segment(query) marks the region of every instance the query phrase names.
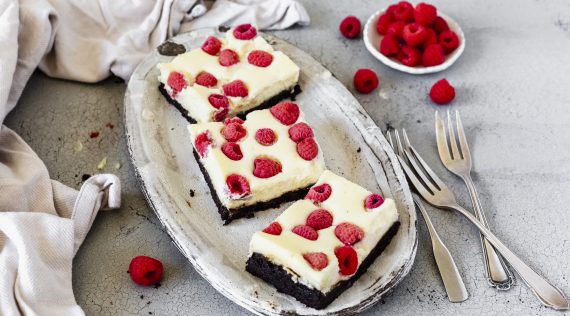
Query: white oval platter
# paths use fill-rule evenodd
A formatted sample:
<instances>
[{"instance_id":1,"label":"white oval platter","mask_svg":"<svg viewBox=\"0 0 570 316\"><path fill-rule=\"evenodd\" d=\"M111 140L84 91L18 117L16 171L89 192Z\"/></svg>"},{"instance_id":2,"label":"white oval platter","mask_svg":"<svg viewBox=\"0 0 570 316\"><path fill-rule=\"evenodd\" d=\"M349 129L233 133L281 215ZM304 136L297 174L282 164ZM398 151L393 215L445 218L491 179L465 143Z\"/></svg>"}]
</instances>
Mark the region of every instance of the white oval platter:
<instances>
[{"instance_id":1,"label":"white oval platter","mask_svg":"<svg viewBox=\"0 0 570 316\"><path fill-rule=\"evenodd\" d=\"M153 51L143 60L130 79L125 97L125 124L130 156L145 197L177 246L195 268L214 288L237 304L257 314L266 315L294 314L331 315L359 312L373 305L396 286L409 271L413 263L417 246L416 215L409 189L402 171L380 130L349 91L312 57L290 44L272 36L262 34L274 47L290 56L301 67L300 84L302 91L296 99L314 130L322 148L328 168L369 189L395 199L399 210L401 227L389 246L360 279L324 310L317 311L306 307L291 297L277 292L273 287L254 277L245 271L249 240L253 233L262 229L287 207L289 202L278 208L257 213L254 218L237 220L224 227L192 152L192 146L186 131L187 122L174 107L170 106L158 90L156 63L172 59ZM200 46L208 35L223 36L219 30L203 29L175 36L171 41L184 45L187 50Z\"/></svg>"}]
</instances>

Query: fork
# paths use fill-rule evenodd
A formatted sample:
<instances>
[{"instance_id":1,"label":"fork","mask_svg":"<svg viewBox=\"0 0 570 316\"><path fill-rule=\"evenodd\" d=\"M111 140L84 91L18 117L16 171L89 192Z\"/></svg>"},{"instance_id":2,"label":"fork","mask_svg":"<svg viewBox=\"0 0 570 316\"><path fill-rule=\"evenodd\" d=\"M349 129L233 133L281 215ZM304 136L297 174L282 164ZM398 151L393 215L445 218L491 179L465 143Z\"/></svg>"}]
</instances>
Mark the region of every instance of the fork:
<instances>
[{"instance_id":1,"label":"fork","mask_svg":"<svg viewBox=\"0 0 570 316\"><path fill-rule=\"evenodd\" d=\"M438 150L440 158L445 167L464 181L469 191L472 203L476 212L476 217L485 227L489 228L486 217L483 211L475 186L471 177L471 155L462 124L458 111L456 111L456 117L457 133L460 147L458 147L453 126L451 122L451 117L448 110L447 115L450 150L443 120L436 110L435 126ZM499 290L509 290L514 281L514 277L502 259L484 236L480 234L488 283Z\"/></svg>"},{"instance_id":2,"label":"fork","mask_svg":"<svg viewBox=\"0 0 570 316\"><path fill-rule=\"evenodd\" d=\"M415 203L422 214L430 235L434 257L448 297L451 302L460 302L464 301L468 298L468 294L461 276L450 252L441 239L434 226L427 212L424 207L420 198L416 193L412 192L412 196ZM388 140L396 155L404 158L404 153L398 132L395 130L395 135L397 146L395 146L389 131L386 134Z\"/></svg>"},{"instance_id":3,"label":"fork","mask_svg":"<svg viewBox=\"0 0 570 316\"><path fill-rule=\"evenodd\" d=\"M403 129L404 147L404 151L407 162L401 157L397 157L405 173L419 194L430 204L436 207L447 210L456 210L468 219L472 224L476 226L479 230L511 266L519 275L524 282L530 287L541 303L548 307L558 310L569 310L569 303L562 291L551 284L531 268L518 257L505 245L470 212L458 204L454 195L445 184L432 170L422 158L411 144L405 131Z\"/></svg>"}]
</instances>

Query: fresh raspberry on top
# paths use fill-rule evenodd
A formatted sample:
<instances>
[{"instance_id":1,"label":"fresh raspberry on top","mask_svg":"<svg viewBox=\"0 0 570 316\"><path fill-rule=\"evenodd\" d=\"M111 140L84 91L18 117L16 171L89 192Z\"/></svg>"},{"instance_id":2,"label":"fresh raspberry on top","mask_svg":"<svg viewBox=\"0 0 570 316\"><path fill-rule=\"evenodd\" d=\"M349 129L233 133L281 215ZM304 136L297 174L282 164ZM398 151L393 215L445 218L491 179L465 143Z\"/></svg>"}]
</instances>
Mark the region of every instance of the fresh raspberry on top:
<instances>
[{"instance_id":1,"label":"fresh raspberry on top","mask_svg":"<svg viewBox=\"0 0 570 316\"><path fill-rule=\"evenodd\" d=\"M382 39L380 43L380 52L384 55L389 57L392 56L396 56L398 53L400 49L400 44L399 42L393 34L386 34Z\"/></svg>"},{"instance_id":2,"label":"fresh raspberry on top","mask_svg":"<svg viewBox=\"0 0 570 316\"><path fill-rule=\"evenodd\" d=\"M420 3L415 6L414 12L414 16L415 22L425 26L431 26L435 21L437 17L437 10L435 6L428 4L424 3Z\"/></svg>"},{"instance_id":3,"label":"fresh raspberry on top","mask_svg":"<svg viewBox=\"0 0 570 316\"><path fill-rule=\"evenodd\" d=\"M323 229L327 228L331 226L333 222L333 216L327 210L323 209L318 209L316 210L311 212L307 218L306 222L306 226L307 225L317 230Z\"/></svg>"},{"instance_id":4,"label":"fresh raspberry on top","mask_svg":"<svg viewBox=\"0 0 570 316\"><path fill-rule=\"evenodd\" d=\"M195 83L206 87L213 87L217 85L217 81L216 77L209 73L204 71L204 72L199 73L196 77Z\"/></svg>"},{"instance_id":5,"label":"fresh raspberry on top","mask_svg":"<svg viewBox=\"0 0 570 316\"><path fill-rule=\"evenodd\" d=\"M303 255L303 257L309 264L312 268L318 271L322 270L323 269L328 266L328 258L326 254L322 252L317 252L319 253L307 253Z\"/></svg>"},{"instance_id":6,"label":"fresh raspberry on top","mask_svg":"<svg viewBox=\"0 0 570 316\"><path fill-rule=\"evenodd\" d=\"M230 49L223 49L220 53L219 58L218 60L220 65L227 67L231 66L238 63L240 61L239 56L236 52Z\"/></svg>"},{"instance_id":7,"label":"fresh raspberry on top","mask_svg":"<svg viewBox=\"0 0 570 316\"><path fill-rule=\"evenodd\" d=\"M413 47L405 46L400 50L400 51L397 56L398 61L404 65L411 67L414 67L420 64L422 59L422 54L419 49Z\"/></svg>"},{"instance_id":8,"label":"fresh raspberry on top","mask_svg":"<svg viewBox=\"0 0 570 316\"><path fill-rule=\"evenodd\" d=\"M248 90L243 81L239 80L235 80L233 81L228 83L222 86L225 95L232 97L246 97L248 94Z\"/></svg>"},{"instance_id":9,"label":"fresh raspberry on top","mask_svg":"<svg viewBox=\"0 0 570 316\"><path fill-rule=\"evenodd\" d=\"M288 131L290 139L297 143L308 137L313 137L313 131L309 125L303 122L299 122L301 123L297 123L290 127Z\"/></svg>"},{"instance_id":10,"label":"fresh raspberry on top","mask_svg":"<svg viewBox=\"0 0 570 316\"><path fill-rule=\"evenodd\" d=\"M236 142L238 141L246 135L246 129L241 125L243 124L235 123L230 123L225 126L222 130L222 134L225 139L230 142Z\"/></svg>"},{"instance_id":11,"label":"fresh raspberry on top","mask_svg":"<svg viewBox=\"0 0 570 316\"><path fill-rule=\"evenodd\" d=\"M249 63L255 66L262 67L267 67L272 63L273 59L273 55L265 51L259 50L254 50L249 53L247 58Z\"/></svg>"},{"instance_id":12,"label":"fresh raspberry on top","mask_svg":"<svg viewBox=\"0 0 570 316\"><path fill-rule=\"evenodd\" d=\"M279 162L272 159L266 158L261 157L254 160L254 169L253 173L255 177L266 179L264 178L269 178L274 176L281 172L282 172L282 167Z\"/></svg>"},{"instance_id":13,"label":"fresh raspberry on top","mask_svg":"<svg viewBox=\"0 0 570 316\"><path fill-rule=\"evenodd\" d=\"M432 27L433 27L436 33L439 34L444 31L449 30L449 28L448 24L446 20L439 16L435 18L435 20Z\"/></svg>"},{"instance_id":14,"label":"fresh raspberry on top","mask_svg":"<svg viewBox=\"0 0 570 316\"><path fill-rule=\"evenodd\" d=\"M342 35L347 38L352 39L358 37L360 33L361 29L361 23L357 17L353 16L348 16L342 20L339 26L339 30Z\"/></svg>"},{"instance_id":15,"label":"fresh raspberry on top","mask_svg":"<svg viewBox=\"0 0 570 316\"><path fill-rule=\"evenodd\" d=\"M209 36L205 41L201 47L203 51L209 54L214 56L217 55L220 50L222 45L221 41L217 38L212 36Z\"/></svg>"},{"instance_id":16,"label":"fresh raspberry on top","mask_svg":"<svg viewBox=\"0 0 570 316\"><path fill-rule=\"evenodd\" d=\"M279 121L283 124L288 126L295 123L300 115L300 111L298 105L294 103L290 102L282 102L270 108L271 114Z\"/></svg>"},{"instance_id":17,"label":"fresh raspberry on top","mask_svg":"<svg viewBox=\"0 0 570 316\"><path fill-rule=\"evenodd\" d=\"M441 79L433 85L429 93L431 100L437 104L442 105L450 103L454 99L455 95L455 89L449 83L446 79Z\"/></svg>"},{"instance_id":18,"label":"fresh raspberry on top","mask_svg":"<svg viewBox=\"0 0 570 316\"><path fill-rule=\"evenodd\" d=\"M217 109L224 108L228 108L229 106L229 101L227 97L223 95L219 94L212 94L208 96L208 100L211 105L215 108Z\"/></svg>"},{"instance_id":19,"label":"fresh raspberry on top","mask_svg":"<svg viewBox=\"0 0 570 316\"><path fill-rule=\"evenodd\" d=\"M276 135L274 131L272 129L268 128L262 128L258 130L257 129L255 136L255 138L260 145L268 146L272 145L275 141L276 139Z\"/></svg>"},{"instance_id":20,"label":"fresh raspberry on top","mask_svg":"<svg viewBox=\"0 0 570 316\"><path fill-rule=\"evenodd\" d=\"M210 147L213 143L213 141L210 136L210 134L208 130L205 131L197 135L195 139L195 147L198 153L201 157L205 157L207 154Z\"/></svg>"},{"instance_id":21,"label":"fresh raspberry on top","mask_svg":"<svg viewBox=\"0 0 570 316\"><path fill-rule=\"evenodd\" d=\"M323 202L329 198L332 193L332 189L330 185L326 183L323 183L323 184L315 186L312 187L309 191L305 197L305 199L308 199L313 201L313 203L318 203Z\"/></svg>"},{"instance_id":22,"label":"fresh raspberry on top","mask_svg":"<svg viewBox=\"0 0 570 316\"><path fill-rule=\"evenodd\" d=\"M394 35L396 39L401 40L403 39L402 34L403 36L403 28L405 27L406 23L402 21L396 21L389 25L389 26L387 30L387 35L390 34Z\"/></svg>"},{"instance_id":23,"label":"fresh raspberry on top","mask_svg":"<svg viewBox=\"0 0 570 316\"><path fill-rule=\"evenodd\" d=\"M413 5L406 1L402 1L397 4L397 6L392 12L394 19L398 21L409 22L413 21L414 17L414 10Z\"/></svg>"},{"instance_id":24,"label":"fresh raspberry on top","mask_svg":"<svg viewBox=\"0 0 570 316\"><path fill-rule=\"evenodd\" d=\"M352 247L348 246L342 246L335 249L335 256L337 257L339 268L339 272L343 275L350 275L354 274L357 270L358 264L358 256L356 252Z\"/></svg>"},{"instance_id":25,"label":"fresh raspberry on top","mask_svg":"<svg viewBox=\"0 0 570 316\"><path fill-rule=\"evenodd\" d=\"M315 158L318 154L318 146L313 137L308 137L310 138L306 138L298 143L297 144L297 152L302 159L309 161Z\"/></svg>"},{"instance_id":26,"label":"fresh raspberry on top","mask_svg":"<svg viewBox=\"0 0 570 316\"><path fill-rule=\"evenodd\" d=\"M172 97L175 98L179 92L183 89L187 87L187 83L185 78L184 75L178 72L171 72L168 77L167 80L167 84L171 87L172 91Z\"/></svg>"},{"instance_id":27,"label":"fresh raspberry on top","mask_svg":"<svg viewBox=\"0 0 570 316\"><path fill-rule=\"evenodd\" d=\"M437 44L438 42L438 37L435 31L431 28L427 28L426 30L427 34L426 38L422 44L422 47L426 47L433 44Z\"/></svg>"},{"instance_id":28,"label":"fresh raspberry on top","mask_svg":"<svg viewBox=\"0 0 570 316\"><path fill-rule=\"evenodd\" d=\"M257 31L255 27L250 24L243 24L236 27L233 32L234 37L241 40L248 40L252 39L257 35Z\"/></svg>"},{"instance_id":29,"label":"fresh raspberry on top","mask_svg":"<svg viewBox=\"0 0 570 316\"><path fill-rule=\"evenodd\" d=\"M386 13L384 14L383 14L379 17L377 22L376 27L377 32L381 35L383 35L387 34L389 26L395 21L391 15L387 13Z\"/></svg>"},{"instance_id":30,"label":"fresh raspberry on top","mask_svg":"<svg viewBox=\"0 0 570 316\"><path fill-rule=\"evenodd\" d=\"M223 123L225 124L223 125L227 125L231 123L243 124L244 122L241 118L237 117L233 117L231 118L226 118Z\"/></svg>"},{"instance_id":31,"label":"fresh raspberry on top","mask_svg":"<svg viewBox=\"0 0 570 316\"><path fill-rule=\"evenodd\" d=\"M337 225L335 229L335 235L340 241L346 245L352 246L359 241L364 237L364 232L357 226L350 223L344 222Z\"/></svg>"},{"instance_id":32,"label":"fresh raspberry on top","mask_svg":"<svg viewBox=\"0 0 570 316\"><path fill-rule=\"evenodd\" d=\"M354 86L357 91L361 93L369 93L378 87L379 80L376 74L373 70L369 69L358 69L355 74L353 81Z\"/></svg>"},{"instance_id":33,"label":"fresh raspberry on top","mask_svg":"<svg viewBox=\"0 0 570 316\"><path fill-rule=\"evenodd\" d=\"M411 47L416 47L423 43L427 36L426 28L422 25L417 23L410 23L405 26L402 32L402 36L407 45Z\"/></svg>"},{"instance_id":34,"label":"fresh raspberry on top","mask_svg":"<svg viewBox=\"0 0 570 316\"><path fill-rule=\"evenodd\" d=\"M131 260L129 267L129 273L131 278L135 283L140 285L147 286L155 284L162 280L163 272L163 266L160 261L150 257L144 256L137 256Z\"/></svg>"},{"instance_id":35,"label":"fresh raspberry on top","mask_svg":"<svg viewBox=\"0 0 570 316\"><path fill-rule=\"evenodd\" d=\"M273 235L280 235L282 231L282 227L281 226L278 222L273 222L267 226L263 231L265 233Z\"/></svg>"},{"instance_id":36,"label":"fresh raspberry on top","mask_svg":"<svg viewBox=\"0 0 570 316\"><path fill-rule=\"evenodd\" d=\"M374 209L382 205L384 201L383 197L382 196L378 194L372 193L365 199L365 207L368 209Z\"/></svg>"},{"instance_id":37,"label":"fresh raspberry on top","mask_svg":"<svg viewBox=\"0 0 570 316\"><path fill-rule=\"evenodd\" d=\"M230 174L226 179L226 184L230 195L232 199L237 199L242 198L250 194L251 190L248 182L246 178L240 175L234 174Z\"/></svg>"},{"instance_id":38,"label":"fresh raspberry on top","mask_svg":"<svg viewBox=\"0 0 570 316\"><path fill-rule=\"evenodd\" d=\"M298 225L293 228L292 231L294 233L309 240L317 240L318 238L318 234L312 227L305 225Z\"/></svg>"},{"instance_id":39,"label":"fresh raspberry on top","mask_svg":"<svg viewBox=\"0 0 570 316\"><path fill-rule=\"evenodd\" d=\"M448 30L440 33L438 37L438 42L441 46L446 54L448 54L454 51L459 45L459 39L456 33L450 30Z\"/></svg>"},{"instance_id":40,"label":"fresh raspberry on top","mask_svg":"<svg viewBox=\"0 0 570 316\"><path fill-rule=\"evenodd\" d=\"M240 146L237 143L233 142L228 142L224 144L223 144L221 148L221 150L230 160L237 161L241 160L243 157Z\"/></svg>"},{"instance_id":41,"label":"fresh raspberry on top","mask_svg":"<svg viewBox=\"0 0 570 316\"><path fill-rule=\"evenodd\" d=\"M425 67L433 66L439 65L445 62L445 55L442 47L438 44L433 44L428 46L424 49L424 51L422 57L422 62Z\"/></svg>"}]
</instances>

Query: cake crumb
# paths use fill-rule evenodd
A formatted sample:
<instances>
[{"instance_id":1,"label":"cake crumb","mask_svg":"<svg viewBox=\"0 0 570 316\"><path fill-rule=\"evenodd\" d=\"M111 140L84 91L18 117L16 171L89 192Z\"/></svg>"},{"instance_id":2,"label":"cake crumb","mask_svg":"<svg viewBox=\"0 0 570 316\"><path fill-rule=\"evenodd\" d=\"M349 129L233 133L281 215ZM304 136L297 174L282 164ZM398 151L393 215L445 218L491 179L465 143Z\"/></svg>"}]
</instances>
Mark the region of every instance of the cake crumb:
<instances>
[{"instance_id":1,"label":"cake crumb","mask_svg":"<svg viewBox=\"0 0 570 316\"><path fill-rule=\"evenodd\" d=\"M190 196L193 197L195 196L195 191L191 189L190 192Z\"/></svg>"}]
</instances>

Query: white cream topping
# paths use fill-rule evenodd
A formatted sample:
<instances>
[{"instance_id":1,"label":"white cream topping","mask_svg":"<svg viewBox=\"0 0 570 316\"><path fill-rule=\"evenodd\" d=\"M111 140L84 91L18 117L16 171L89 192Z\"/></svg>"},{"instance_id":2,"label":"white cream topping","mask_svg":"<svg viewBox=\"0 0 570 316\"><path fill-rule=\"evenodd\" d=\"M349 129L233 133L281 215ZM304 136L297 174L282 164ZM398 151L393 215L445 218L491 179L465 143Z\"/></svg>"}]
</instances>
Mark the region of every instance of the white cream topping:
<instances>
[{"instance_id":1,"label":"white cream topping","mask_svg":"<svg viewBox=\"0 0 570 316\"><path fill-rule=\"evenodd\" d=\"M282 233L278 235L273 235L262 232L258 232L253 235L250 245L250 255L255 252L263 255L275 264L282 266L293 276L294 280L325 293L331 290L339 281L350 278L339 273L338 261L334 252L336 248L343 245L334 232L336 225L346 222L356 225L364 231L364 238L352 246L358 254L358 267L388 230L398 219L398 214L394 201L387 198L379 208L367 210L364 203L366 198L371 192L327 170L323 172L316 185L327 183L332 187L332 193L328 199L316 206L308 200L297 201L274 220L282 226ZM313 211L322 207L333 215L333 223L331 227L318 231L318 240L312 241L304 238L292 232L293 228L298 225L305 225L308 215ZM328 265L320 271L315 270L303 257L303 253L322 252L326 254L328 259Z\"/></svg>"}]
</instances>

